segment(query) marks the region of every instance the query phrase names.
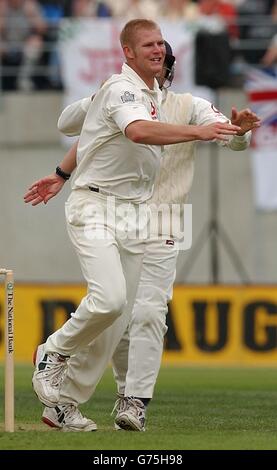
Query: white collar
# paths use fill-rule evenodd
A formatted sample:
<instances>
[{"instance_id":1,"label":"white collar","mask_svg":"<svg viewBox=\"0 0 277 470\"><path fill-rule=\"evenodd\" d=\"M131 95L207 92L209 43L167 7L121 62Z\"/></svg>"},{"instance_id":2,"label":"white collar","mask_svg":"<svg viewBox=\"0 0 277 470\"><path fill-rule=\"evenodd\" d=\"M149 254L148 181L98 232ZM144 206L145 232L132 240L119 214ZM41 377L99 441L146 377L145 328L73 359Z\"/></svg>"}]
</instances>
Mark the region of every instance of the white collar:
<instances>
[{"instance_id":1,"label":"white collar","mask_svg":"<svg viewBox=\"0 0 277 470\"><path fill-rule=\"evenodd\" d=\"M155 77L154 82L154 86L153 90L150 89L142 79L128 64L124 63L122 67L122 73L128 77L129 78L136 82L136 83L142 90L146 90L149 92L161 93L158 82Z\"/></svg>"}]
</instances>

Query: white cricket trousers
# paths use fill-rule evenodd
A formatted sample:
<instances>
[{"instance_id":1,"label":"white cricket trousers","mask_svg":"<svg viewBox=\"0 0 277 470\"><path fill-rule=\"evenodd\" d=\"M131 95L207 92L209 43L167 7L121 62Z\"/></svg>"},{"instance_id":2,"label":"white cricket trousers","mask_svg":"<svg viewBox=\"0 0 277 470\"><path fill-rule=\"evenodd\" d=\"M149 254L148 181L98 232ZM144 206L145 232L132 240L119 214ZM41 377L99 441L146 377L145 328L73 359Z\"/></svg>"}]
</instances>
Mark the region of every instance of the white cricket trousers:
<instances>
[{"instance_id":1,"label":"white cricket trousers","mask_svg":"<svg viewBox=\"0 0 277 470\"><path fill-rule=\"evenodd\" d=\"M146 242L131 236L138 211L138 205L116 201L114 197L110 197L88 190L81 189L73 190L66 204L66 216L68 232L79 258L83 274L88 286L87 294L82 300L78 308L64 325L47 339L46 346L46 352L55 352L67 356L71 356L85 347L116 320L122 325L123 332L127 325L132 309L137 289L141 268L142 258ZM119 229L116 231L116 221ZM108 348L113 346L109 343Z\"/></svg>"},{"instance_id":2,"label":"white cricket trousers","mask_svg":"<svg viewBox=\"0 0 277 470\"><path fill-rule=\"evenodd\" d=\"M173 285L175 277L178 246L176 241L172 244L158 238L152 237L147 240L142 265L140 279L136 299L131 318L121 316L86 348L69 360L68 373L62 385L60 398L62 403L72 403L76 405L86 402L92 395L108 364L112 360L114 374L117 384L118 392L127 396L135 396L143 398L152 398L153 392L160 366L163 349L163 339L167 330L166 323L167 304L172 297Z\"/></svg>"}]
</instances>

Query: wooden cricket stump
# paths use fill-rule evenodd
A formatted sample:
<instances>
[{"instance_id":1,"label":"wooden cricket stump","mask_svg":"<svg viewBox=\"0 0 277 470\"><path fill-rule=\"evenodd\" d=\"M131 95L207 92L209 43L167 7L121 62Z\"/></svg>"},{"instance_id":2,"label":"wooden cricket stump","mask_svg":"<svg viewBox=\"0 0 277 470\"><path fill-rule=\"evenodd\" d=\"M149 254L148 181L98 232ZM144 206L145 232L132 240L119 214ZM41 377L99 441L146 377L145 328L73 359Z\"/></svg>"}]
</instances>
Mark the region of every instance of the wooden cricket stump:
<instances>
[{"instance_id":1,"label":"wooden cricket stump","mask_svg":"<svg viewBox=\"0 0 277 470\"><path fill-rule=\"evenodd\" d=\"M5 309L4 320L5 324L4 328L5 332L5 419L4 428L6 432L14 432L14 278L12 270L4 269L0 269L0 275L5 276Z\"/></svg>"}]
</instances>

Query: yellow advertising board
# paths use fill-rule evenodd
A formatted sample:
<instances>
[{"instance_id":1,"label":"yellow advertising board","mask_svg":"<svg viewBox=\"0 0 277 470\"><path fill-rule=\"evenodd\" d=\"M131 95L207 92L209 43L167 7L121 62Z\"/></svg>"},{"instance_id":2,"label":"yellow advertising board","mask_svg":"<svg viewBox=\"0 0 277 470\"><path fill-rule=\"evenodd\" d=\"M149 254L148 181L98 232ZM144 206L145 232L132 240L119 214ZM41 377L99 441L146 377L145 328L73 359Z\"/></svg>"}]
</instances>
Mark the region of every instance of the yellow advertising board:
<instances>
[{"instance_id":1,"label":"yellow advertising board","mask_svg":"<svg viewBox=\"0 0 277 470\"><path fill-rule=\"evenodd\" d=\"M176 286L172 303L170 307L176 333L175 343L180 344L180 350L167 350L165 357L166 362L175 363L209 364L252 365L277 365L277 286L220 286Z\"/></svg>"},{"instance_id":2,"label":"yellow advertising board","mask_svg":"<svg viewBox=\"0 0 277 470\"><path fill-rule=\"evenodd\" d=\"M277 286L181 286L175 286L173 300L169 306L168 325L163 362L169 364L272 365L277 365ZM17 361L30 362L36 345L42 342L71 315L87 291L83 285L57 285L15 284L15 355ZM0 360L4 359L4 289L2 284L0 290Z\"/></svg>"}]
</instances>

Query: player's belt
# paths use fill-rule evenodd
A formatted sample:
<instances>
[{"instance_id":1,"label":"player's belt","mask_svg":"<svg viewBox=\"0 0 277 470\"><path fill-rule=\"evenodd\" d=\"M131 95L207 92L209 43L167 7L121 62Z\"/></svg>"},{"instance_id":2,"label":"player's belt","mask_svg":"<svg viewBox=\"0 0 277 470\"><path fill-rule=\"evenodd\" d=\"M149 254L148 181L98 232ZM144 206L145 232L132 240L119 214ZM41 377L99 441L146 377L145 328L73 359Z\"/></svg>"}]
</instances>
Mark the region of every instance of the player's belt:
<instances>
[{"instance_id":1,"label":"player's belt","mask_svg":"<svg viewBox=\"0 0 277 470\"><path fill-rule=\"evenodd\" d=\"M90 186L88 188L89 190L94 192L99 193L107 197L107 196L111 196L114 197L114 194L101 188Z\"/></svg>"},{"instance_id":2,"label":"player's belt","mask_svg":"<svg viewBox=\"0 0 277 470\"><path fill-rule=\"evenodd\" d=\"M94 192L100 193L99 192L99 188L95 187L91 187L90 185L89 190L90 190Z\"/></svg>"}]
</instances>

